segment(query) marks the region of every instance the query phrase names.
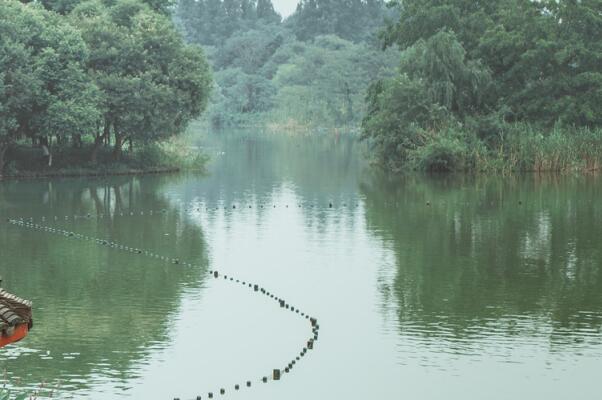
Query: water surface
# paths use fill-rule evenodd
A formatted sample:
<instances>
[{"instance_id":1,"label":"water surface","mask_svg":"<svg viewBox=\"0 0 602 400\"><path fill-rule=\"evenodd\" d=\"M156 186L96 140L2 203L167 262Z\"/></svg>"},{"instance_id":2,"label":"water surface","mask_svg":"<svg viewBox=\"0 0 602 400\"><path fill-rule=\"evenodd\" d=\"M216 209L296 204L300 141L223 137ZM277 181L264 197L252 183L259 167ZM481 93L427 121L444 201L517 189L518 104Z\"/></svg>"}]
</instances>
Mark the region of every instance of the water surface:
<instances>
[{"instance_id":1,"label":"water surface","mask_svg":"<svg viewBox=\"0 0 602 400\"><path fill-rule=\"evenodd\" d=\"M187 399L226 387L228 399L509 399L590 399L598 397L597 380L602 363L602 178L591 176L453 177L449 176L390 178L379 176L362 161L360 144L345 136L290 137L249 132L229 132L206 136L200 144L213 158L208 175L194 174L96 179L59 179L0 183L0 273L8 290L34 301L34 329L24 342L0 350L0 368L5 370L9 386L34 390L44 383L43 395L54 387L53 398ZM307 337L308 325L259 296L210 277L207 271L214 269L264 286L320 319L320 338L314 351L282 381L263 384L255 381L294 355ZM178 258L191 266L162 261L84 241L8 225L4 217L24 217L42 223ZM254 387L234 393L233 386L253 379Z\"/></svg>"}]
</instances>

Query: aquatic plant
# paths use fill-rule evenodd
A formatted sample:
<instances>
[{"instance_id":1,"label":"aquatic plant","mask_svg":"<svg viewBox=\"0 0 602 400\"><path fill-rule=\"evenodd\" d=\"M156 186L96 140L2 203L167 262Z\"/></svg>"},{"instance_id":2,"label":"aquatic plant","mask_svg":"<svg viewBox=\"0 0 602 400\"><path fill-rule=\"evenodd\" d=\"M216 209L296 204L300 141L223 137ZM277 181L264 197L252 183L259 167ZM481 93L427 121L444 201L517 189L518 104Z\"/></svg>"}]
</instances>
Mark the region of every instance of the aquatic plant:
<instances>
[{"instance_id":1,"label":"aquatic plant","mask_svg":"<svg viewBox=\"0 0 602 400\"><path fill-rule=\"evenodd\" d=\"M38 400L44 390L45 391L47 389L47 385L43 382L39 384L37 388L31 393L26 391L7 388L8 384L8 374L6 368L3 372L2 387L0 387L0 400ZM60 385L60 381L58 381L55 387L51 387L49 391L45 392L43 397L48 397L52 398L55 392L59 389ZM15 381L15 386L19 386L20 381L19 377Z\"/></svg>"},{"instance_id":2,"label":"aquatic plant","mask_svg":"<svg viewBox=\"0 0 602 400\"><path fill-rule=\"evenodd\" d=\"M0 400L24 400L28 398L28 394L23 392L18 393L14 393L12 390L7 388L8 378L6 369L3 372L3 384L0 390Z\"/></svg>"}]
</instances>

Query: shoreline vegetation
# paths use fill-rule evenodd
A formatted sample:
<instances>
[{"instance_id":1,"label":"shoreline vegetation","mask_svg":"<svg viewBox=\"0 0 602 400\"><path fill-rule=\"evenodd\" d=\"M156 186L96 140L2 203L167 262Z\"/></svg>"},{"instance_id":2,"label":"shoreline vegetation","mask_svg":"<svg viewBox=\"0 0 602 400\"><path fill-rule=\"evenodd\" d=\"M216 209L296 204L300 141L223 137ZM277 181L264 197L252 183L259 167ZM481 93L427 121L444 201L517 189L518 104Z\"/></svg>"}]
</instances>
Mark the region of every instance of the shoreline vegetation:
<instances>
[{"instance_id":1,"label":"shoreline vegetation","mask_svg":"<svg viewBox=\"0 0 602 400\"><path fill-rule=\"evenodd\" d=\"M595 130L555 127L550 131L518 123L508 125L500 132L495 146L485 146L471 130L449 129L444 132L423 137L423 144L407 151L406 164L401 167L393 165L384 166L376 159L369 143L366 158L376 168L392 174L408 173L437 172L472 174L571 173L599 173L602 169L602 129ZM70 177L157 174L196 171L204 172L210 157L201 150L189 144L193 139L187 135L162 142L144 145L131 149L126 144L118 162L114 160L112 146L103 146L98 152L96 163L91 163L87 156L93 149L93 143L83 144L81 148L57 148L53 154L53 166L48 168L41 149L24 143L16 145L6 153L10 159L0 180L31 179L50 177ZM284 124L270 122L237 127L244 129L258 128L270 134L316 135L354 135L361 141L362 135L361 128L301 125L292 120Z\"/></svg>"},{"instance_id":2,"label":"shoreline vegetation","mask_svg":"<svg viewBox=\"0 0 602 400\"><path fill-rule=\"evenodd\" d=\"M502 172L545 171L554 172L599 170L602 163L602 41L602 1L533 1L511 0L472 2L461 0L403 0L396 20L387 24L381 35L385 45L400 50L396 76L374 82L367 91L368 110L363 119L363 137L370 145L377 164L392 172L411 170L446 172Z\"/></svg>"},{"instance_id":3,"label":"shoreline vegetation","mask_svg":"<svg viewBox=\"0 0 602 400\"><path fill-rule=\"evenodd\" d=\"M536 127L523 123L505 124L489 143L479 138L479 134L470 128L446 127L436 131L423 132L415 138L416 143L409 145L401 151L403 159L399 160L400 154L390 155L382 154L375 156L371 151L372 163L391 173L428 172L495 174L540 173L570 173L574 172L587 173L600 171L602 167L602 129L556 127L549 129ZM369 140L372 151L376 147L384 145Z\"/></svg>"},{"instance_id":4,"label":"shoreline vegetation","mask_svg":"<svg viewBox=\"0 0 602 400\"><path fill-rule=\"evenodd\" d=\"M0 3L0 177L115 174L180 170L192 159L196 169L207 160L200 152L180 157L177 152L187 152L187 143L174 141L196 120L216 129L257 126L271 134L353 134L366 143L372 164L390 173L420 172L492 173L551 172L588 172L602 169L602 41L602 4L598 1L564 2L507 0L475 3L462 0L347 1L343 0L301 0L295 12L283 20L269 0L59 0L29 1L8 0Z\"/></svg>"},{"instance_id":5,"label":"shoreline vegetation","mask_svg":"<svg viewBox=\"0 0 602 400\"><path fill-rule=\"evenodd\" d=\"M81 0L67 1L56 0L25 2L9 0L0 2L0 176L89 175L170 171L186 167L201 168L207 158L199 152L193 155L185 142L177 140L185 131L191 121L198 119L206 108L212 85L212 75L202 50L198 46L186 44L171 18L171 0Z\"/></svg>"},{"instance_id":6,"label":"shoreline vegetation","mask_svg":"<svg viewBox=\"0 0 602 400\"><path fill-rule=\"evenodd\" d=\"M98 169L75 168L70 168L62 170L40 171L23 171L13 175L4 175L0 180L1 181L28 180L32 179L53 178L66 178L89 177L102 177L128 175L142 175L165 174L176 173L181 172L181 169L176 167L162 167L142 169L134 169L121 166L107 168L104 172Z\"/></svg>"},{"instance_id":7,"label":"shoreline vegetation","mask_svg":"<svg viewBox=\"0 0 602 400\"><path fill-rule=\"evenodd\" d=\"M90 162L89 155L94 149L93 143L83 144L78 148L67 147L57 148L53 155L52 167L47 165L47 159L39 148L24 144L19 144L12 147L9 152L10 161L5 170L0 180L31 179L49 177L73 177L173 173L187 171L205 172L209 156L199 149L188 144L191 140L187 137L177 137L163 142L143 145L139 147L130 147L126 146L118 161L113 160L113 147L105 146L97 150L97 159L95 163Z\"/></svg>"}]
</instances>

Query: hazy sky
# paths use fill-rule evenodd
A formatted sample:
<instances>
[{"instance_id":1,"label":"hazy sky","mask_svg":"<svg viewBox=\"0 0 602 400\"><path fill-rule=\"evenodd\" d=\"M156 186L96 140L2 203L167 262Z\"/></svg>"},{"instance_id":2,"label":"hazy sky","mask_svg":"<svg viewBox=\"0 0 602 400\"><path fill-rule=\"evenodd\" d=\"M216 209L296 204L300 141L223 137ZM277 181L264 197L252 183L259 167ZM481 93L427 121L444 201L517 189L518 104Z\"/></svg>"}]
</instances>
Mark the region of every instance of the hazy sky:
<instances>
[{"instance_id":1,"label":"hazy sky","mask_svg":"<svg viewBox=\"0 0 602 400\"><path fill-rule=\"evenodd\" d=\"M293 13L296 8L296 6L298 2L298 0L272 0L275 10L284 18L288 17L289 15Z\"/></svg>"}]
</instances>

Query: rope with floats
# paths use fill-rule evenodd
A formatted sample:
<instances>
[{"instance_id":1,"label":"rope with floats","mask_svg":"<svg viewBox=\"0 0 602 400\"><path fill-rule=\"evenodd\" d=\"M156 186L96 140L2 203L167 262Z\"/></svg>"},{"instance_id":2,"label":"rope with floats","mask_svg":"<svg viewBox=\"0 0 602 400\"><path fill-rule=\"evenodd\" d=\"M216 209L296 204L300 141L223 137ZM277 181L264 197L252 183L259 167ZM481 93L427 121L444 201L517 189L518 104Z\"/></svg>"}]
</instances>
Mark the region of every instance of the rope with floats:
<instances>
[{"instance_id":1,"label":"rope with floats","mask_svg":"<svg viewBox=\"0 0 602 400\"><path fill-rule=\"evenodd\" d=\"M294 207L287 204L279 206L275 204L268 206L261 205L253 207L253 205L232 204L231 206L205 206L201 205L190 207L179 208L173 211L182 212L191 212L214 211L222 210L229 211L251 209L275 209L280 208L293 209ZM73 214L60 216L58 215L37 217L43 222L50 221L86 219L96 218L101 219L107 217L107 214L101 212L94 214L90 213L82 214ZM136 210L114 212L112 215L114 217L118 216L122 217L133 216L149 216L167 214L168 210L164 208L162 209ZM306 208L318 210L322 209L327 210L335 210L341 208L349 209L358 208L360 204L351 204L343 203L336 205L330 202L324 206L311 204L307 205L297 204L297 208ZM33 222L35 219L31 217L29 218L20 218L14 220L16 221L24 221Z\"/></svg>"},{"instance_id":2,"label":"rope with floats","mask_svg":"<svg viewBox=\"0 0 602 400\"><path fill-rule=\"evenodd\" d=\"M216 391L206 392L205 396L200 395L196 396L195 400L212 399L218 394L222 396L231 390L238 391L245 387L250 388L254 383L264 383L281 380L286 374L290 374L294 368L314 347L319 335L320 326L317 319L302 311L285 300L256 283L238 279L231 275L223 274L217 270L208 270L208 274L215 279L220 279L226 282L239 285L255 293L265 296L269 301L274 302L284 311L291 312L308 321L311 329L311 334L297 353L287 362L282 366L275 368L268 374L262 376L256 380L244 380L239 383L229 386L222 386ZM35 222L34 217L28 218L7 218L6 221L13 226L25 229L30 229L73 239L87 241L116 250L128 252L188 267L196 266L178 258L169 257L147 250L118 243L109 239L104 239L75 232ZM42 222L49 221L88 219L92 218L92 214L79 215L44 217L40 217ZM159 215L167 213L166 209L123 213L119 216L152 215ZM194 207L186 210L190 211L195 210L200 211L200 207ZM97 214L97 218L104 218L106 214ZM175 396L174 400L181 400Z\"/></svg>"}]
</instances>

